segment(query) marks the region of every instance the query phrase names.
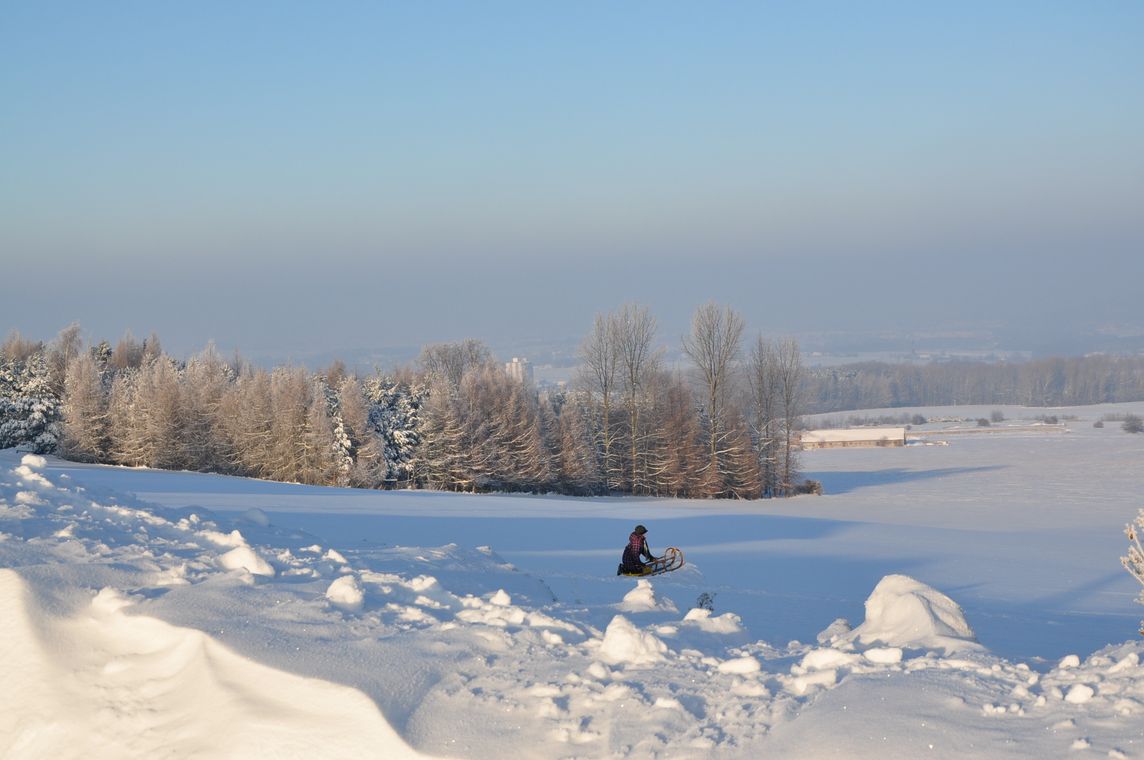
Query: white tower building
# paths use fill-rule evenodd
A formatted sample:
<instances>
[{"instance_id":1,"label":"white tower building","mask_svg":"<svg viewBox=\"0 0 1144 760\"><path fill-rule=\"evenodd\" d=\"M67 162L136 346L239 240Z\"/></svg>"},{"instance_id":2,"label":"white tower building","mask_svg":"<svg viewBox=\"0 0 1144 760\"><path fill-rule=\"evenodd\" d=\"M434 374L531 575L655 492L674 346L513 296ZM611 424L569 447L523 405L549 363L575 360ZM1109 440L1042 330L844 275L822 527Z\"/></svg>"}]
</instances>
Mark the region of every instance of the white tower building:
<instances>
[{"instance_id":1,"label":"white tower building","mask_svg":"<svg viewBox=\"0 0 1144 760\"><path fill-rule=\"evenodd\" d=\"M523 358L513 357L511 361L505 364L505 370L509 377L511 377L523 383L531 383L533 379L533 370L528 360Z\"/></svg>"}]
</instances>

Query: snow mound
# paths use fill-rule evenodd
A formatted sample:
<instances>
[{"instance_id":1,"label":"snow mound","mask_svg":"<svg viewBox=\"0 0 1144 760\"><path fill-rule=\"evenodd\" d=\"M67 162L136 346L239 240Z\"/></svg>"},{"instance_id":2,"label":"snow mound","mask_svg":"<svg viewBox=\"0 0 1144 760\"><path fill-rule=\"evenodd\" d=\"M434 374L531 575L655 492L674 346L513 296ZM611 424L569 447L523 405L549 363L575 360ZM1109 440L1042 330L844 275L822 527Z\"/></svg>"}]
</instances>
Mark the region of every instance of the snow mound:
<instances>
[{"instance_id":1,"label":"snow mound","mask_svg":"<svg viewBox=\"0 0 1144 760\"><path fill-rule=\"evenodd\" d=\"M816 640L819 644L828 645L843 639L850 633L852 629L848 620L844 618L837 618L825 629L817 634Z\"/></svg>"},{"instance_id":2,"label":"snow mound","mask_svg":"<svg viewBox=\"0 0 1144 760\"><path fill-rule=\"evenodd\" d=\"M606 662L613 665L622 664L633 666L641 666L652 665L663 660L669 647L651 633L639 630L628 620L622 616L616 615L609 624L600 647L600 656Z\"/></svg>"},{"instance_id":3,"label":"snow mound","mask_svg":"<svg viewBox=\"0 0 1144 760\"><path fill-rule=\"evenodd\" d=\"M361 747L368 747L380 757L421 758L392 728L366 694L349 687L279 671L240 656L202 632L124 611L133 602L113 589L103 588L86 608L67 618L49 614L17 573L0 568L0 641L7 663L0 699L4 730L0 732L0 756L8 758L80 757L91 760L171 755L173 745L184 757L361 757Z\"/></svg>"},{"instance_id":4,"label":"snow mound","mask_svg":"<svg viewBox=\"0 0 1144 760\"><path fill-rule=\"evenodd\" d=\"M25 454L21 459L21 465L33 469L40 470L46 468L46 459L42 456L31 454Z\"/></svg>"},{"instance_id":5,"label":"snow mound","mask_svg":"<svg viewBox=\"0 0 1144 760\"><path fill-rule=\"evenodd\" d=\"M255 575L274 577L276 573L273 567L256 553L249 546L239 546L224 554L219 557L219 565L228 570L245 570Z\"/></svg>"},{"instance_id":6,"label":"snow mound","mask_svg":"<svg viewBox=\"0 0 1144 760\"><path fill-rule=\"evenodd\" d=\"M882 579L865 602L866 621L847 635L846 639L868 645L876 643L893 648L938 649L950 652L981 649L960 607L946 595L921 582L904 575L889 575Z\"/></svg>"},{"instance_id":7,"label":"snow mound","mask_svg":"<svg viewBox=\"0 0 1144 760\"><path fill-rule=\"evenodd\" d=\"M677 612L677 606L669 599L661 599L656 596L652 583L646 579L639 579L635 588L628 592L617 606L620 611L631 612L660 611Z\"/></svg>"},{"instance_id":8,"label":"snow mound","mask_svg":"<svg viewBox=\"0 0 1144 760\"><path fill-rule=\"evenodd\" d=\"M815 649L805 655L800 664L804 671L821 670L828 670L843 667L853 666L859 659L858 655L830 648Z\"/></svg>"},{"instance_id":9,"label":"snow mound","mask_svg":"<svg viewBox=\"0 0 1144 760\"><path fill-rule=\"evenodd\" d=\"M762 669L760 663L756 658L749 656L742 657L731 659L719 663L717 669L720 673L729 674L744 675L756 673Z\"/></svg>"},{"instance_id":10,"label":"snow mound","mask_svg":"<svg viewBox=\"0 0 1144 760\"><path fill-rule=\"evenodd\" d=\"M710 609L694 608L687 613L683 619L684 625L692 625L701 630L709 633L726 634L740 633L744 630L741 624L741 618L737 615L729 612L718 616L712 616Z\"/></svg>"},{"instance_id":11,"label":"snow mound","mask_svg":"<svg viewBox=\"0 0 1144 760\"><path fill-rule=\"evenodd\" d=\"M362 608L364 600L364 593L355 576L347 575L338 578L329 585L325 594L330 603L341 609L349 611L358 611Z\"/></svg>"}]
</instances>

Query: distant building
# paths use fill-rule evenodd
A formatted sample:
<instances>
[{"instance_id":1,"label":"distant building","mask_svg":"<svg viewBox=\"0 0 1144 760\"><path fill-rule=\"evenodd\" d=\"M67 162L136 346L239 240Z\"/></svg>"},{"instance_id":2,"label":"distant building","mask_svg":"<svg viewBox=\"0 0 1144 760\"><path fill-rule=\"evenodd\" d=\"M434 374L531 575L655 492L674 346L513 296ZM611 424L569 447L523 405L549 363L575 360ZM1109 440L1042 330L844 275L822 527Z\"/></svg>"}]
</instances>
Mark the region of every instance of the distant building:
<instances>
[{"instance_id":1,"label":"distant building","mask_svg":"<svg viewBox=\"0 0 1144 760\"><path fill-rule=\"evenodd\" d=\"M516 357L513 357L511 361L505 364L505 370L507 375L523 383L531 383L533 380L533 370L528 360Z\"/></svg>"},{"instance_id":2,"label":"distant building","mask_svg":"<svg viewBox=\"0 0 1144 760\"><path fill-rule=\"evenodd\" d=\"M835 429L805 431L801 432L801 447L805 450L828 448L861 447L900 447L906 445L906 427L893 427L891 428L869 428Z\"/></svg>"}]
</instances>

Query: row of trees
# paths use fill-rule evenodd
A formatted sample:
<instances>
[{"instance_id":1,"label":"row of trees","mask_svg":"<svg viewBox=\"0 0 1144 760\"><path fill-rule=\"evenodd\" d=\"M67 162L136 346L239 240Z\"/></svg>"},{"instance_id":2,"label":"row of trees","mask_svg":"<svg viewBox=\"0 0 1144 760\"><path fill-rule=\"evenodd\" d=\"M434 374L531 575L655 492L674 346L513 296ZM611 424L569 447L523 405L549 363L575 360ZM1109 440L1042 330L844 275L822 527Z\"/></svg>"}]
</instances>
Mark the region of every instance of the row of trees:
<instances>
[{"instance_id":1,"label":"row of trees","mask_svg":"<svg viewBox=\"0 0 1144 760\"><path fill-rule=\"evenodd\" d=\"M742 351L743 319L732 310L709 304L699 309L682 347L692 366L669 369L656 346L656 323L646 308L630 305L598 317L583 345L583 376L570 388L542 391L508 376L482 343L474 341L426 346L414 367L358 378L338 363L316 374L297 367L257 368L239 358L225 360L211 347L181 362L164 353L156 335L140 342L128 335L114 347L105 342L85 348L78 325L69 326L48 346L12 335L0 348L0 447L19 445L84 461L217 472L297 482L365 487L425 487L467 491L512 490L750 498L790 493L798 473L794 442L804 381L797 344L758 338L745 358Z\"/></svg>"},{"instance_id":2,"label":"row of trees","mask_svg":"<svg viewBox=\"0 0 1144 760\"><path fill-rule=\"evenodd\" d=\"M1067 406L1144 400L1144 357L1091 355L1083 357L1042 359L1018 363L951 362L922 365L891 364L874 362L813 369L807 373L807 413L917 406L1010 404L1028 406Z\"/></svg>"}]
</instances>

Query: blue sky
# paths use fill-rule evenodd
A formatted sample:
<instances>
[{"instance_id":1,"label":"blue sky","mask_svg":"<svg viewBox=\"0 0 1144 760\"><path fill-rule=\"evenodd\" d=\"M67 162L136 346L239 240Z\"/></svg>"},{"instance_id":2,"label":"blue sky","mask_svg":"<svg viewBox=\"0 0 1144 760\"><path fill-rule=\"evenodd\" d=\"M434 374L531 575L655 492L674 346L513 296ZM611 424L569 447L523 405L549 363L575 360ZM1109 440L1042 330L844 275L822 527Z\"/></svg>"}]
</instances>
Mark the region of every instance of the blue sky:
<instances>
[{"instance_id":1,"label":"blue sky","mask_svg":"<svg viewBox=\"0 0 1144 760\"><path fill-rule=\"evenodd\" d=\"M1144 322L1138 289L1144 266L1144 6L1139 2L778 3L36 3L4 3L0 35L0 258L0 326L44 338L76 318L97 338L155 331L184 352L206 343L295 351L479 337L491 341L584 334L595 312L632 300L650 304L670 337L682 330L693 307L713 298L742 310L754 330L921 329L970 322L1052 331L1105 322Z\"/></svg>"}]
</instances>

